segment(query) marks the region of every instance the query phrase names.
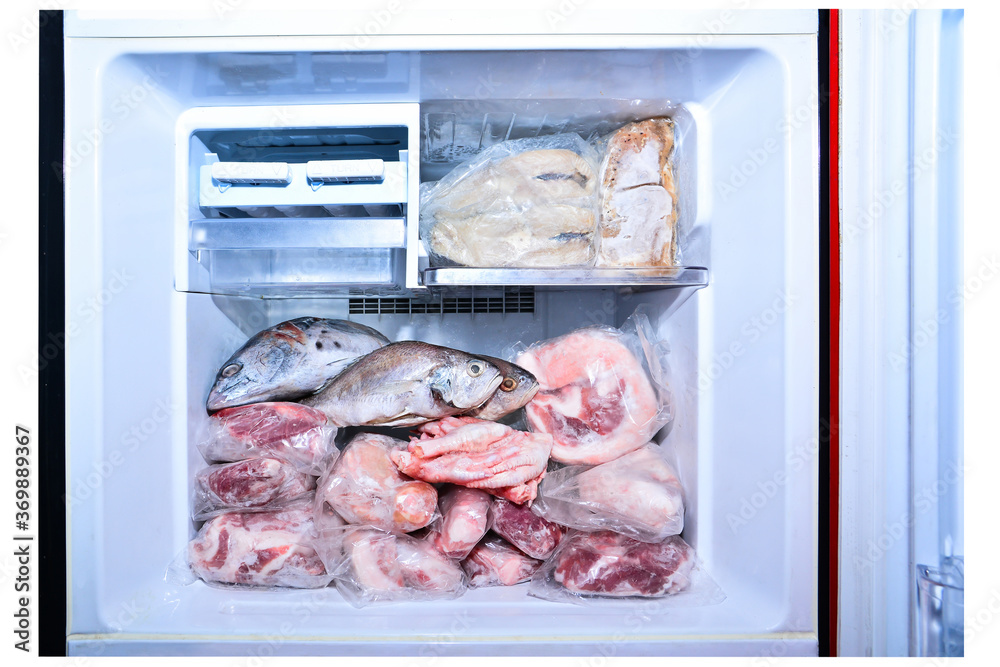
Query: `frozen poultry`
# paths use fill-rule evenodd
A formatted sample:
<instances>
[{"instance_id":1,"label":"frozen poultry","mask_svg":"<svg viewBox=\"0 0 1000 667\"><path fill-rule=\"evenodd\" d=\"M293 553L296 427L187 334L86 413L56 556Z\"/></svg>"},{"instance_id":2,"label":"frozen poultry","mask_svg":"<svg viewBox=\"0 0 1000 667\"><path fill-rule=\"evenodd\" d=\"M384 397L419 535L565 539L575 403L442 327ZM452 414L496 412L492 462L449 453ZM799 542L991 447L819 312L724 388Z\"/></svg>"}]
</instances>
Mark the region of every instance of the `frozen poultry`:
<instances>
[{"instance_id":1,"label":"frozen poultry","mask_svg":"<svg viewBox=\"0 0 1000 667\"><path fill-rule=\"evenodd\" d=\"M412 438L406 450L394 450L391 456L401 472L429 482L449 482L472 488L478 488L517 503L529 502L536 497L538 484L544 474L552 442L551 437L545 434L521 432L499 423L480 420L469 417L450 417L418 427L420 438Z\"/></svg>"},{"instance_id":2,"label":"frozen poultry","mask_svg":"<svg viewBox=\"0 0 1000 667\"><path fill-rule=\"evenodd\" d=\"M449 485L439 493L439 507L442 515L440 519L433 527L428 539L439 551L450 558L463 559L486 533L491 501L491 496L484 491L453 485Z\"/></svg>"}]
</instances>

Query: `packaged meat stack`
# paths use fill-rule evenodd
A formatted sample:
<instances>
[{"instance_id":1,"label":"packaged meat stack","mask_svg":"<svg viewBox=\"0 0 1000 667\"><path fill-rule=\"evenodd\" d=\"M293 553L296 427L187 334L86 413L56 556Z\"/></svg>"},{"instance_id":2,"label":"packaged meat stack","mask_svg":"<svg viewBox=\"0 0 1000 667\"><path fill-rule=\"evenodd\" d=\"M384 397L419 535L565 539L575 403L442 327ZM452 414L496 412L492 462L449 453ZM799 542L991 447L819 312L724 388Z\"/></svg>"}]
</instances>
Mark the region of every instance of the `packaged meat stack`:
<instances>
[{"instance_id":1,"label":"packaged meat stack","mask_svg":"<svg viewBox=\"0 0 1000 667\"><path fill-rule=\"evenodd\" d=\"M196 475L191 517L196 520L204 520L230 510L263 511L276 508L311 495L315 487L315 477L297 470L291 465L276 458L262 457L225 464L210 465Z\"/></svg>"}]
</instances>

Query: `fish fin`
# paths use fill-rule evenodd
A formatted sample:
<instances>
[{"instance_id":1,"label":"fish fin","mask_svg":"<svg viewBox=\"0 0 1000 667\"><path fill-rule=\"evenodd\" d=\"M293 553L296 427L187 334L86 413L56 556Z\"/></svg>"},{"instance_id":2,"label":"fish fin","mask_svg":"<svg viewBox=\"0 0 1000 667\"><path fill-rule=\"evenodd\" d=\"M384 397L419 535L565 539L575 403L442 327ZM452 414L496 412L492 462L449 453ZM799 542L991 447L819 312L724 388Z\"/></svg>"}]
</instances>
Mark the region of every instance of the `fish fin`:
<instances>
[{"instance_id":1,"label":"fish fin","mask_svg":"<svg viewBox=\"0 0 1000 667\"><path fill-rule=\"evenodd\" d=\"M448 405L451 405L445 394L451 394L452 383L449 375L439 368L430 376L428 386L436 399Z\"/></svg>"}]
</instances>

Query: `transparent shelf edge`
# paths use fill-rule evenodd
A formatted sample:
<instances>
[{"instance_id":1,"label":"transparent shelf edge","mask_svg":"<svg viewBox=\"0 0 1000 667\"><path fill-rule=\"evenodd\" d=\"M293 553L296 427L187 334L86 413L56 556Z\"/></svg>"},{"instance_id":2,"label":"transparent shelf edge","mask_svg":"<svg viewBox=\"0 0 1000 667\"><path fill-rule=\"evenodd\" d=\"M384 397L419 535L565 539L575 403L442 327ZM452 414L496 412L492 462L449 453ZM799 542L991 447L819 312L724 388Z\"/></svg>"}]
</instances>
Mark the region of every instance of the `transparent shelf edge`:
<instances>
[{"instance_id":1,"label":"transparent shelf edge","mask_svg":"<svg viewBox=\"0 0 1000 667\"><path fill-rule=\"evenodd\" d=\"M427 287L489 286L584 287L605 286L667 287L705 287L708 283L708 270L702 267L624 268L602 268L592 267L570 268L482 268L460 267L430 267L422 271L423 285Z\"/></svg>"}]
</instances>

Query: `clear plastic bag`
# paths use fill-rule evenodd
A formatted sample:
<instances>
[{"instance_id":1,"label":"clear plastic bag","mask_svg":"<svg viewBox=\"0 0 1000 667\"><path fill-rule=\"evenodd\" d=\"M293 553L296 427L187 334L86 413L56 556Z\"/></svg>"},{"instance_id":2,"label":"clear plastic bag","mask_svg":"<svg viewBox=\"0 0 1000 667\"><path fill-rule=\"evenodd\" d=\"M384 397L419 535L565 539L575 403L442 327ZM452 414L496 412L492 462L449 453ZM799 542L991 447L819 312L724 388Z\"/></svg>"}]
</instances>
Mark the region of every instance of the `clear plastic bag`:
<instances>
[{"instance_id":1,"label":"clear plastic bag","mask_svg":"<svg viewBox=\"0 0 1000 667\"><path fill-rule=\"evenodd\" d=\"M674 171L674 161L676 138L674 121L669 118L653 118L628 124L594 143L602 156L599 174L600 196L596 265L607 267L653 267L676 266L679 260L678 186Z\"/></svg>"},{"instance_id":2,"label":"clear plastic bag","mask_svg":"<svg viewBox=\"0 0 1000 667\"><path fill-rule=\"evenodd\" d=\"M610 530L646 542L659 542L672 535L680 534L684 525L684 511L682 487L664 449L654 443L649 443L612 461L595 466L567 466L548 473L539 488L539 495L532 507L535 512L553 522L585 531Z\"/></svg>"},{"instance_id":3,"label":"clear plastic bag","mask_svg":"<svg viewBox=\"0 0 1000 667\"><path fill-rule=\"evenodd\" d=\"M595 257L594 237L597 225L597 153L593 147L575 134L559 134L499 142L457 167L439 181L420 185L420 231L433 265L456 264L483 267L513 266L530 267L591 265Z\"/></svg>"},{"instance_id":4,"label":"clear plastic bag","mask_svg":"<svg viewBox=\"0 0 1000 667\"><path fill-rule=\"evenodd\" d=\"M208 462L231 462L260 457L273 457L291 464L298 470L315 475L320 475L337 455L337 450L333 443L337 430L322 412L297 403L281 402L268 402L220 410L209 418L204 434L199 443L199 450Z\"/></svg>"},{"instance_id":5,"label":"clear plastic bag","mask_svg":"<svg viewBox=\"0 0 1000 667\"><path fill-rule=\"evenodd\" d=\"M477 588L493 586L509 586L528 581L542 564L541 560L531 558L515 548L502 538L496 535L490 534L477 544L462 562L462 566L468 578L470 588Z\"/></svg>"},{"instance_id":6,"label":"clear plastic bag","mask_svg":"<svg viewBox=\"0 0 1000 667\"><path fill-rule=\"evenodd\" d=\"M448 485L439 491L439 508L442 516L432 526L427 538L439 551L450 558L460 560L465 558L487 532L490 506L492 497L484 491L455 485Z\"/></svg>"},{"instance_id":7,"label":"clear plastic bag","mask_svg":"<svg viewBox=\"0 0 1000 667\"><path fill-rule=\"evenodd\" d=\"M315 588L328 586L332 578L315 548L312 512L312 499L308 498L278 510L263 512L236 511L221 514L206 522L188 546L187 561L191 572L208 583L231 586Z\"/></svg>"},{"instance_id":8,"label":"clear plastic bag","mask_svg":"<svg viewBox=\"0 0 1000 667\"><path fill-rule=\"evenodd\" d=\"M458 562L443 555L429 542L407 535L396 535L368 527L345 525L339 528L329 527L319 532L318 549L329 571L333 572L336 587L347 601L357 608L378 603L457 598L466 590L466 577Z\"/></svg>"},{"instance_id":9,"label":"clear plastic bag","mask_svg":"<svg viewBox=\"0 0 1000 667\"><path fill-rule=\"evenodd\" d=\"M565 528L543 518L526 506L516 504L500 498L496 498L490 508L490 528L528 556L543 560L550 556L565 534Z\"/></svg>"},{"instance_id":10,"label":"clear plastic bag","mask_svg":"<svg viewBox=\"0 0 1000 667\"><path fill-rule=\"evenodd\" d=\"M585 327L555 338L533 344L516 357L515 363L534 374L540 385L539 391L524 409L531 430L551 434L553 438L552 459L561 463L595 465L609 461L637 449L650 440L672 417L671 398L665 344L656 342L648 317L638 309L619 329L603 326Z\"/></svg>"},{"instance_id":11,"label":"clear plastic bag","mask_svg":"<svg viewBox=\"0 0 1000 667\"><path fill-rule=\"evenodd\" d=\"M693 549L680 536L672 536L659 543L642 542L611 531L586 532L572 531L532 578L529 594L543 599L581 604L599 604L609 597L620 603L622 599L661 598L664 606L699 606L719 603L725 599L725 595L700 564Z\"/></svg>"},{"instance_id":12,"label":"clear plastic bag","mask_svg":"<svg viewBox=\"0 0 1000 667\"><path fill-rule=\"evenodd\" d=\"M271 510L307 496L315 489L315 477L297 470L289 464L274 458L255 458L237 462L209 466L196 474L192 505L192 518L197 521L203 520L231 510L263 511Z\"/></svg>"},{"instance_id":13,"label":"clear plastic bag","mask_svg":"<svg viewBox=\"0 0 1000 667\"><path fill-rule=\"evenodd\" d=\"M391 452L406 448L407 442L384 435L360 432L346 446L331 468L323 474L317 485L316 502L319 507L326 505L333 509L346 521L353 524L368 525L390 532L410 532L428 525L439 515L437 511L438 493L434 486L426 482L412 479L400 473L390 456Z\"/></svg>"}]
</instances>

